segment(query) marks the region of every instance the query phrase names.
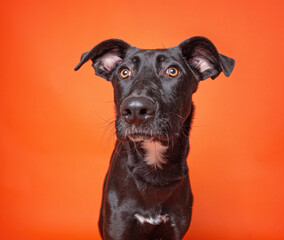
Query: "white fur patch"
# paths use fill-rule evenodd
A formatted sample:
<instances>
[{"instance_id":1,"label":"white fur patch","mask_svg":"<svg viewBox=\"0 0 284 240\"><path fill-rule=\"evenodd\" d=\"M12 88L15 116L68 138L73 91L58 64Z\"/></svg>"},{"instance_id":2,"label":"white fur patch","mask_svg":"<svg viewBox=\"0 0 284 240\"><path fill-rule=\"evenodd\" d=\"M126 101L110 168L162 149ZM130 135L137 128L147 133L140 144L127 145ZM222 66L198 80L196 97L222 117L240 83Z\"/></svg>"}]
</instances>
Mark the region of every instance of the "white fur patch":
<instances>
[{"instance_id":1,"label":"white fur patch","mask_svg":"<svg viewBox=\"0 0 284 240\"><path fill-rule=\"evenodd\" d=\"M162 168L162 164L166 163L166 161L164 158L164 154L168 147L167 146L163 146L160 142L156 141L146 141L146 140L142 142L142 146L145 150L146 151L145 162L146 160L147 164L152 165L156 167Z\"/></svg>"},{"instance_id":2,"label":"white fur patch","mask_svg":"<svg viewBox=\"0 0 284 240\"><path fill-rule=\"evenodd\" d=\"M135 214L134 216L141 224L148 223L154 225L158 225L162 223L166 223L169 219L169 218L168 214L163 215L159 215L156 217L155 218L149 217L146 218L138 214Z\"/></svg>"}]
</instances>

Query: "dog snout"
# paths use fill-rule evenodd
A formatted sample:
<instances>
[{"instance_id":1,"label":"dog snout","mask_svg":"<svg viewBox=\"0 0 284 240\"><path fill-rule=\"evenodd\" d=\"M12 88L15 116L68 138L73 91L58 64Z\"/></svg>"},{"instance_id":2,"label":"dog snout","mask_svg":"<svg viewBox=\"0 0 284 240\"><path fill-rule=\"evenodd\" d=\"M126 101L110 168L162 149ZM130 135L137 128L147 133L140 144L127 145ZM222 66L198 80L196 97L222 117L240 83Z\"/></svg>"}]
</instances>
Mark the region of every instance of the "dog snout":
<instances>
[{"instance_id":1,"label":"dog snout","mask_svg":"<svg viewBox=\"0 0 284 240\"><path fill-rule=\"evenodd\" d=\"M153 119L155 112L155 106L153 102L151 100L144 97L130 97L132 98L125 99L122 103L120 109L120 113L125 121L130 124L144 124L148 122Z\"/></svg>"}]
</instances>

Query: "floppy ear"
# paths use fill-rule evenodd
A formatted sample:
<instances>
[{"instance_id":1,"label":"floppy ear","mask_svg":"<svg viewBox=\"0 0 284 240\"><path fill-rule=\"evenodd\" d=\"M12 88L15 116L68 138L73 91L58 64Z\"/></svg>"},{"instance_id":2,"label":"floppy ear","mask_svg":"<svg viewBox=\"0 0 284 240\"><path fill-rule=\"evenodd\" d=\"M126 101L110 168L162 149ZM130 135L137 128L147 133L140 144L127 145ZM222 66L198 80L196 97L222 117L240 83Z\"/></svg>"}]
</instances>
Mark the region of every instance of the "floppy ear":
<instances>
[{"instance_id":1,"label":"floppy ear","mask_svg":"<svg viewBox=\"0 0 284 240\"><path fill-rule=\"evenodd\" d=\"M197 36L198 37L193 37L186 40L179 44L178 46L181 50L184 57L189 65L196 75L199 80L203 80L210 77L214 79L219 75L222 70L226 77L230 76L231 73L234 67L235 62L234 59L230 58L218 53L217 49L211 41L205 37L201 37Z\"/></svg>"},{"instance_id":2,"label":"floppy ear","mask_svg":"<svg viewBox=\"0 0 284 240\"><path fill-rule=\"evenodd\" d=\"M95 70L96 75L97 75L104 78L109 81L112 73L114 71L118 64L122 62L128 48L132 46L123 41L118 39L110 39L104 41L100 43L94 47L88 52L83 53L81 57L81 60L74 70L76 71L86 62L91 59L93 63L92 65Z\"/></svg>"}]
</instances>

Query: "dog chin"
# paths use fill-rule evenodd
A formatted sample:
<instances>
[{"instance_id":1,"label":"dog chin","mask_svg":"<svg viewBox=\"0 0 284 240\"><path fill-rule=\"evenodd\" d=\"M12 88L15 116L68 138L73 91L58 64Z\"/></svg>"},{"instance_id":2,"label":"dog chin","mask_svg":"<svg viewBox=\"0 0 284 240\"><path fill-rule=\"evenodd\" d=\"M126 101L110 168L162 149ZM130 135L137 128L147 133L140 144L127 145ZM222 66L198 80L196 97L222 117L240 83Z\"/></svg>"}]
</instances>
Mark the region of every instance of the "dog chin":
<instances>
[{"instance_id":1,"label":"dog chin","mask_svg":"<svg viewBox=\"0 0 284 240\"><path fill-rule=\"evenodd\" d=\"M147 141L145 140L149 141L154 141L154 137L148 136L150 135L145 135L131 134L132 135L128 135L127 138L132 141L135 142Z\"/></svg>"},{"instance_id":2,"label":"dog chin","mask_svg":"<svg viewBox=\"0 0 284 240\"><path fill-rule=\"evenodd\" d=\"M160 142L166 145L171 140L165 136L161 135L152 135L130 134L131 135L127 135L125 140L127 140L127 139L133 142L135 142L137 143L145 141L150 142Z\"/></svg>"}]
</instances>

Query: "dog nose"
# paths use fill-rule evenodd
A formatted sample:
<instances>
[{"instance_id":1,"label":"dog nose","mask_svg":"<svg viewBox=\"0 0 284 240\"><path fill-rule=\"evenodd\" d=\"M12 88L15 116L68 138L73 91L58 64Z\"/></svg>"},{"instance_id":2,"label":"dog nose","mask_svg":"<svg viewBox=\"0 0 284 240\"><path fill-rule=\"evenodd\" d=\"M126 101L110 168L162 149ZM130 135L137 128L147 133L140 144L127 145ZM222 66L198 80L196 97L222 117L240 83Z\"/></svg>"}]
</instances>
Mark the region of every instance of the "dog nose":
<instances>
[{"instance_id":1,"label":"dog nose","mask_svg":"<svg viewBox=\"0 0 284 240\"><path fill-rule=\"evenodd\" d=\"M130 97L132 98L125 99L122 103L120 109L120 113L125 121L130 124L136 123L137 124L143 124L149 122L154 116L155 108L154 103L150 100L146 98L142 97Z\"/></svg>"}]
</instances>

